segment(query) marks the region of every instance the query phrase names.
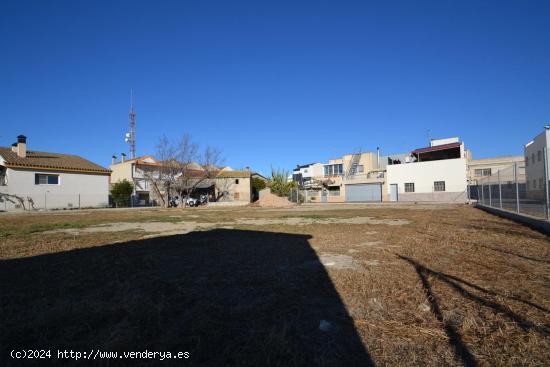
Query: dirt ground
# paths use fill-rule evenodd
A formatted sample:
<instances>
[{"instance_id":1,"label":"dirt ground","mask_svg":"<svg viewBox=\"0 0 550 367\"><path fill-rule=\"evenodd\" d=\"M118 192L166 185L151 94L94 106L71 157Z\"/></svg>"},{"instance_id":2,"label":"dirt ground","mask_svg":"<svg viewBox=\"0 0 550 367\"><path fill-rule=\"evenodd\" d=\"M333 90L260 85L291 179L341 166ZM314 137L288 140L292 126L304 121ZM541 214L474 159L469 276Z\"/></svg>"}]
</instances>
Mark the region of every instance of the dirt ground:
<instances>
[{"instance_id":1,"label":"dirt ground","mask_svg":"<svg viewBox=\"0 0 550 367\"><path fill-rule=\"evenodd\" d=\"M19 365L8 356L13 348L121 351L189 351L190 359L182 361L117 361L117 365L201 365L294 366L417 365L544 366L550 359L550 243L547 236L523 226L465 205L313 205L284 209L250 208L223 208L98 210L44 213L0 214L0 365ZM108 361L96 361L96 365L114 365ZM62 361L76 366L82 362Z\"/></svg>"}]
</instances>

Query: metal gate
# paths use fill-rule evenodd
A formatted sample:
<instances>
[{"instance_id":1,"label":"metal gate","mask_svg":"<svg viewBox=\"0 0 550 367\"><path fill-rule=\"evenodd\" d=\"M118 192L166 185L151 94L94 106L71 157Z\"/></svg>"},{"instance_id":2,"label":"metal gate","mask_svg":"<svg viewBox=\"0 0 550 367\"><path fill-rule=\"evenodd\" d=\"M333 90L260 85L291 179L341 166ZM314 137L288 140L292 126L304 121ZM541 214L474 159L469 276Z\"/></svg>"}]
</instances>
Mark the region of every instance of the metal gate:
<instances>
[{"instance_id":1,"label":"metal gate","mask_svg":"<svg viewBox=\"0 0 550 367\"><path fill-rule=\"evenodd\" d=\"M382 202L382 184L360 184L346 185L345 202Z\"/></svg>"}]
</instances>

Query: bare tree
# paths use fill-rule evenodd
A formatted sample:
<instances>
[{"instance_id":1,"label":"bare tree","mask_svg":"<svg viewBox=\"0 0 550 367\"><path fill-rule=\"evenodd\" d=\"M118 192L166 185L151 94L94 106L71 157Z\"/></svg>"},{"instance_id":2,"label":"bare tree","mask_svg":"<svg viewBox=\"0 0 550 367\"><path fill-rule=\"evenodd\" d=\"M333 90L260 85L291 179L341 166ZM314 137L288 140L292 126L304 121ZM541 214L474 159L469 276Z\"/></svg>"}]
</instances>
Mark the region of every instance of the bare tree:
<instances>
[{"instance_id":1,"label":"bare tree","mask_svg":"<svg viewBox=\"0 0 550 367\"><path fill-rule=\"evenodd\" d=\"M201 152L197 144L193 143L189 135L185 134L179 142L178 147L178 153L179 171L177 177L177 192L182 199L181 206L185 206L189 198L197 189L202 183L211 183L211 180L217 176L220 170L218 166L222 163L221 153L217 148L207 147Z\"/></svg>"},{"instance_id":2,"label":"bare tree","mask_svg":"<svg viewBox=\"0 0 550 367\"><path fill-rule=\"evenodd\" d=\"M194 193L199 185L215 177L219 171L218 165L222 162L220 150L210 147L206 147L201 153L199 145L193 142L189 134L184 134L179 141L173 143L165 136L159 139L157 146L157 159L160 161L158 165L152 166L150 170L146 173L154 192L161 200L163 207L168 207L170 194L174 192L178 194L181 199L180 205L185 206L189 197Z\"/></svg>"}]
</instances>

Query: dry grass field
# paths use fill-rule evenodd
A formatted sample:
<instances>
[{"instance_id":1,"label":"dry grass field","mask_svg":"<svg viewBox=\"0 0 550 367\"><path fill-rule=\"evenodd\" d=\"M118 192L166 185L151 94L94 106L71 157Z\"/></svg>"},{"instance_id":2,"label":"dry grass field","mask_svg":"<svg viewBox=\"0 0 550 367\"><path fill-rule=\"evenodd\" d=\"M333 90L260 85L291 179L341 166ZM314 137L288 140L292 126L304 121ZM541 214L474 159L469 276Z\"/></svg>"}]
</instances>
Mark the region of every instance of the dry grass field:
<instances>
[{"instance_id":1,"label":"dry grass field","mask_svg":"<svg viewBox=\"0 0 550 367\"><path fill-rule=\"evenodd\" d=\"M550 243L547 237L526 227L465 205L329 205L279 209L242 208L222 209L180 209L106 210L0 215L0 365L17 365L7 354L14 348L23 348L122 351L189 351L192 357L185 361L164 361L162 365L317 366L394 365L468 366L543 366L550 362ZM117 361L117 365L136 365L135 361ZM162 364L151 360L138 362L142 365ZM114 365L106 360L94 362L98 365Z\"/></svg>"}]
</instances>

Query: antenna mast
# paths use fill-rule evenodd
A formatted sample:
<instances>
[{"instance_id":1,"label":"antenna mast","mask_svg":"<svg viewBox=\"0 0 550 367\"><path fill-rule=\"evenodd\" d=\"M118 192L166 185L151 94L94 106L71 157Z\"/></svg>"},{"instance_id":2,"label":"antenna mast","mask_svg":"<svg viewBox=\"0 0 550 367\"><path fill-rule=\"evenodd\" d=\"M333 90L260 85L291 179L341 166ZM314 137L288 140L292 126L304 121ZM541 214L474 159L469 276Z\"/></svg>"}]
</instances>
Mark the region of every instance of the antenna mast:
<instances>
[{"instance_id":1,"label":"antenna mast","mask_svg":"<svg viewBox=\"0 0 550 367\"><path fill-rule=\"evenodd\" d=\"M125 140L130 146L130 158L132 159L136 158L136 141L135 137L136 119L136 115L134 107L133 95L133 91L131 88L131 95L129 117L129 131L126 133Z\"/></svg>"}]
</instances>

